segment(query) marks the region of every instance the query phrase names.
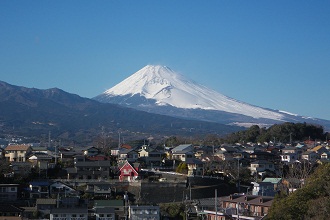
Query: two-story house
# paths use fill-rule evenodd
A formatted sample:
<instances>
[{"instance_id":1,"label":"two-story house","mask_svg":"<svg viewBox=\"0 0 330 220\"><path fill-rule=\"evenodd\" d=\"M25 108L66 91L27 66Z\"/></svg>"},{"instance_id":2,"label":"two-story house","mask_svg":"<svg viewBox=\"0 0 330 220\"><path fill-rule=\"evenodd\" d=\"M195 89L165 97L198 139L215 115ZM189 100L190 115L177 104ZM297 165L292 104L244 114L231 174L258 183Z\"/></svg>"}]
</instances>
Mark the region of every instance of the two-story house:
<instances>
[{"instance_id":1,"label":"two-story house","mask_svg":"<svg viewBox=\"0 0 330 220\"><path fill-rule=\"evenodd\" d=\"M32 149L30 145L8 145L5 149L5 157L7 161L14 162L25 162L27 158L27 157L32 151Z\"/></svg>"},{"instance_id":2,"label":"two-story house","mask_svg":"<svg viewBox=\"0 0 330 220\"><path fill-rule=\"evenodd\" d=\"M302 154L301 159L311 161L309 162L314 162L321 157L320 156L320 155L314 151L306 151Z\"/></svg>"},{"instance_id":3,"label":"two-story house","mask_svg":"<svg viewBox=\"0 0 330 220\"><path fill-rule=\"evenodd\" d=\"M147 145L143 145L141 149L138 151L139 157L139 158L144 160L145 161L147 166L160 166L164 157L165 153L156 149L152 148L151 148Z\"/></svg>"},{"instance_id":4,"label":"two-story house","mask_svg":"<svg viewBox=\"0 0 330 220\"><path fill-rule=\"evenodd\" d=\"M98 179L96 180L108 179L111 171L111 161L107 160L99 161L90 161L83 159L85 157L76 157L76 159L74 163L74 168L67 168L68 175L68 179Z\"/></svg>"},{"instance_id":5,"label":"two-story house","mask_svg":"<svg viewBox=\"0 0 330 220\"><path fill-rule=\"evenodd\" d=\"M129 149L121 148L118 153L119 157L118 158L118 163L122 163L126 161L126 160L133 163L134 161L135 163L138 158L139 158L139 154L138 154L137 150L133 149Z\"/></svg>"},{"instance_id":6,"label":"two-story house","mask_svg":"<svg viewBox=\"0 0 330 220\"><path fill-rule=\"evenodd\" d=\"M83 220L88 220L88 211L87 207L85 208L56 208L51 210L50 213L50 220L62 220L66 219Z\"/></svg>"},{"instance_id":7,"label":"two-story house","mask_svg":"<svg viewBox=\"0 0 330 220\"><path fill-rule=\"evenodd\" d=\"M255 175L257 173L262 175L262 173L266 171L275 172L275 167L273 163L265 160L259 160L252 162L250 165L251 175Z\"/></svg>"},{"instance_id":8,"label":"two-story house","mask_svg":"<svg viewBox=\"0 0 330 220\"><path fill-rule=\"evenodd\" d=\"M267 215L272 204L274 199L274 197L261 196L247 195L230 195L230 196L222 198L222 206L225 213L230 216L236 219L236 218L240 217L240 219L254 219L252 218L248 218L254 216L263 217ZM260 219L262 218L257 218Z\"/></svg>"},{"instance_id":9,"label":"two-story house","mask_svg":"<svg viewBox=\"0 0 330 220\"><path fill-rule=\"evenodd\" d=\"M50 184L49 187L49 191L50 195L53 195L53 197L59 196L63 197L74 196L76 197L79 196L79 192L70 186L61 182L57 181L55 182Z\"/></svg>"},{"instance_id":10,"label":"two-story house","mask_svg":"<svg viewBox=\"0 0 330 220\"><path fill-rule=\"evenodd\" d=\"M177 160L185 162L187 158L194 158L195 153L194 152L194 148L192 144L183 144L176 147L171 150L172 158L173 160Z\"/></svg>"},{"instance_id":11,"label":"two-story house","mask_svg":"<svg viewBox=\"0 0 330 220\"><path fill-rule=\"evenodd\" d=\"M18 198L18 190L19 184L0 184L0 203L4 202L8 202L17 200Z\"/></svg>"},{"instance_id":12,"label":"two-story house","mask_svg":"<svg viewBox=\"0 0 330 220\"><path fill-rule=\"evenodd\" d=\"M138 178L139 174L139 172L138 174L139 168L137 167L135 167L127 161L121 166L120 171L119 180L122 181L126 181L130 182L134 181Z\"/></svg>"},{"instance_id":13,"label":"two-story house","mask_svg":"<svg viewBox=\"0 0 330 220\"><path fill-rule=\"evenodd\" d=\"M32 181L34 182L30 182L29 186L30 198L49 198L49 189L50 181Z\"/></svg>"},{"instance_id":14,"label":"two-story house","mask_svg":"<svg viewBox=\"0 0 330 220\"><path fill-rule=\"evenodd\" d=\"M129 219L147 219L160 220L160 210L159 206L129 206Z\"/></svg>"},{"instance_id":15,"label":"two-story house","mask_svg":"<svg viewBox=\"0 0 330 220\"><path fill-rule=\"evenodd\" d=\"M91 146L89 147L87 147L83 149L82 150L83 155L88 156L94 156L98 154L100 153L98 152L100 152L98 148Z\"/></svg>"},{"instance_id":16,"label":"two-story house","mask_svg":"<svg viewBox=\"0 0 330 220\"><path fill-rule=\"evenodd\" d=\"M201 160L194 158L187 158L186 163L188 167L188 176L201 175L203 175L204 164Z\"/></svg>"}]
</instances>

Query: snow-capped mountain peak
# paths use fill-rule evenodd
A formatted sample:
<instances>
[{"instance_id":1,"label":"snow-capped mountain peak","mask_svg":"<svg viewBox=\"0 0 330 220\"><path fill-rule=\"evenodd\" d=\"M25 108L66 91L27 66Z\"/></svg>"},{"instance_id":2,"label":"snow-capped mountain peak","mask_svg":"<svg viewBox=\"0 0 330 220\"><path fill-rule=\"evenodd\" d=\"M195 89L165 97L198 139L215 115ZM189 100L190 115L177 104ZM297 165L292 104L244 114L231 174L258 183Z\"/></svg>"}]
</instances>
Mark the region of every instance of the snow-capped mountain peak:
<instances>
[{"instance_id":1,"label":"snow-capped mountain peak","mask_svg":"<svg viewBox=\"0 0 330 220\"><path fill-rule=\"evenodd\" d=\"M128 96L132 97L137 95L153 101L159 106L171 106L183 109L196 109L222 111L230 113L240 114L256 118L263 118L275 120L281 120L284 118L283 114L244 103L228 97L186 78L182 75L165 66L155 65L147 65L115 86L107 90L95 99L101 100L109 103L113 97L125 97L126 101Z\"/></svg>"}]
</instances>

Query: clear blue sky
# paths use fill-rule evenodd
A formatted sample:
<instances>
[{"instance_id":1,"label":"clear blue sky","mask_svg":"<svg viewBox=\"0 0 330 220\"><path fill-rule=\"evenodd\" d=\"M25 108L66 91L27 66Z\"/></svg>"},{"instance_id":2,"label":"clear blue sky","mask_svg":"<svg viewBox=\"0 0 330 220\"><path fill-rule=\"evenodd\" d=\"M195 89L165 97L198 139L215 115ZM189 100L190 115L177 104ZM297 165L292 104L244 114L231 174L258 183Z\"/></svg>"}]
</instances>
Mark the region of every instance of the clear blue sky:
<instances>
[{"instance_id":1,"label":"clear blue sky","mask_svg":"<svg viewBox=\"0 0 330 220\"><path fill-rule=\"evenodd\" d=\"M330 1L223 1L219 0L201 1L113 1L109 0L103 1L42 1L34 0L29 1L1 0L0 5L0 79L11 84L42 89L57 87L68 92L91 98L120 82L147 64L159 64L164 65L227 96L252 104L268 108L284 110L302 115L330 119Z\"/></svg>"}]
</instances>

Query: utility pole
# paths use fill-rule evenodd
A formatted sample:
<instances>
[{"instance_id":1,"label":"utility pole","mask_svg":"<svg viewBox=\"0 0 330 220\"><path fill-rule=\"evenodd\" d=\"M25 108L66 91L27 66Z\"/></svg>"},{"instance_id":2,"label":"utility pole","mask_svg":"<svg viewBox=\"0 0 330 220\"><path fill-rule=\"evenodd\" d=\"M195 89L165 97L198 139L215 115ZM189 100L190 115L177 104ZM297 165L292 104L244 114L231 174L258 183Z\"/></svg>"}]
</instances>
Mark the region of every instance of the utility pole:
<instances>
[{"instance_id":1,"label":"utility pole","mask_svg":"<svg viewBox=\"0 0 330 220\"><path fill-rule=\"evenodd\" d=\"M292 144L292 133L290 133L290 144Z\"/></svg>"},{"instance_id":2,"label":"utility pole","mask_svg":"<svg viewBox=\"0 0 330 220\"><path fill-rule=\"evenodd\" d=\"M129 219L128 216L129 218L128 205L128 198L127 191L125 191L124 199L125 205L125 211L124 209L125 215L125 219L128 220Z\"/></svg>"},{"instance_id":3,"label":"utility pole","mask_svg":"<svg viewBox=\"0 0 330 220\"><path fill-rule=\"evenodd\" d=\"M118 133L119 140L118 138L118 151L120 149L121 143L120 130Z\"/></svg>"},{"instance_id":4,"label":"utility pole","mask_svg":"<svg viewBox=\"0 0 330 220\"><path fill-rule=\"evenodd\" d=\"M51 137L50 139L51 135L51 131L49 131L48 144L48 148L50 148L50 147Z\"/></svg>"},{"instance_id":5,"label":"utility pole","mask_svg":"<svg viewBox=\"0 0 330 220\"><path fill-rule=\"evenodd\" d=\"M240 193L240 178L239 180L240 176L240 167L239 160L242 158L238 157L237 156L238 164L237 170L238 172L237 181L238 193Z\"/></svg>"},{"instance_id":6,"label":"utility pole","mask_svg":"<svg viewBox=\"0 0 330 220\"><path fill-rule=\"evenodd\" d=\"M189 198L191 202L191 183L189 183L189 191L190 195Z\"/></svg>"},{"instance_id":7,"label":"utility pole","mask_svg":"<svg viewBox=\"0 0 330 220\"><path fill-rule=\"evenodd\" d=\"M217 189L215 189L215 220L217 220L218 213L216 212L218 211L217 208Z\"/></svg>"}]
</instances>

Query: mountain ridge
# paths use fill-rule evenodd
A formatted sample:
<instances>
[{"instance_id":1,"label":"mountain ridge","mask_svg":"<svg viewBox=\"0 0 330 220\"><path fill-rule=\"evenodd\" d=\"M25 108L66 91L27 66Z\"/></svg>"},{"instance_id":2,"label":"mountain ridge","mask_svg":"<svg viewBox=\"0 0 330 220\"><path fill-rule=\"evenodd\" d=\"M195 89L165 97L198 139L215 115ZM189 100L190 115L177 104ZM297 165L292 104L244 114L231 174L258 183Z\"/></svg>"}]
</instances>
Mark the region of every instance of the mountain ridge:
<instances>
[{"instance_id":1,"label":"mountain ridge","mask_svg":"<svg viewBox=\"0 0 330 220\"><path fill-rule=\"evenodd\" d=\"M125 131L134 135L146 136L155 134L160 135L191 135L195 133L205 134L210 133L224 134L239 130L238 127L222 125L218 123L210 123L193 120L185 120L172 117L148 113L110 103L101 103L95 100L81 97L75 94L68 93L60 89L56 88L43 90L11 85L7 83L0 81L0 128L4 134L6 132L10 133L40 135L51 131L54 136L63 136L63 134L75 139L82 138L89 138L93 135L98 135L102 126L108 133L117 134L118 130ZM190 127L197 128L191 132Z\"/></svg>"}]
</instances>

